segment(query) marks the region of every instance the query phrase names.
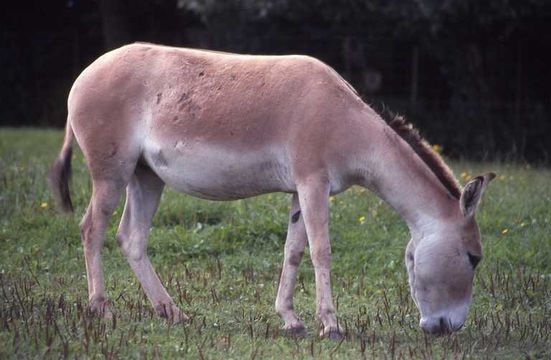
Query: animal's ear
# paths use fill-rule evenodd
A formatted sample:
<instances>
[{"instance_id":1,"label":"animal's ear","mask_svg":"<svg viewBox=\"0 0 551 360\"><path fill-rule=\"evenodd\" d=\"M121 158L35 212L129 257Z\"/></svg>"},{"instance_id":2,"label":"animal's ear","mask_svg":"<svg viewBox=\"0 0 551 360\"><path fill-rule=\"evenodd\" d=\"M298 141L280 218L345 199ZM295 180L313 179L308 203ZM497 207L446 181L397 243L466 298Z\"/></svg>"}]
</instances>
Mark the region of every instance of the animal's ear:
<instances>
[{"instance_id":1,"label":"animal's ear","mask_svg":"<svg viewBox=\"0 0 551 360\"><path fill-rule=\"evenodd\" d=\"M461 210L465 217L473 216L477 208L480 201L481 197L489 182L496 177L496 173L491 172L474 178L467 183L464 188L460 198L460 204Z\"/></svg>"}]
</instances>

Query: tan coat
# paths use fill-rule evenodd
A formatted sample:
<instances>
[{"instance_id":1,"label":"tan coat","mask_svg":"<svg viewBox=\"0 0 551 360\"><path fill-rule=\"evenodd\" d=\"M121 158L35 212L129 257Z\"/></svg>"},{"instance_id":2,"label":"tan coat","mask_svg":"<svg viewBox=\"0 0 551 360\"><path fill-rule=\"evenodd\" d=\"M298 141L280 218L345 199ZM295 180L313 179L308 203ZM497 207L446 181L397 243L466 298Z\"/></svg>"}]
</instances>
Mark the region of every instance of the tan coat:
<instances>
[{"instance_id":1,"label":"tan coat","mask_svg":"<svg viewBox=\"0 0 551 360\"><path fill-rule=\"evenodd\" d=\"M206 199L233 200L276 191L293 194L283 269L275 307L290 331L304 331L303 323L294 313L292 300L297 270L304 247L309 244L315 270L317 315L323 326L322 334L332 337L340 336L330 289L330 246L328 232L328 197L356 184L371 189L398 211L409 225L412 235L406 258L413 296L421 312L421 328L438 333L456 330L462 326L470 303L473 267L468 259L481 256L480 238L473 214L481 195L492 175L476 178L462 192L448 168L400 118L388 126L334 70L316 59L305 56L261 56L239 55L145 44L132 44L105 54L88 67L75 82L69 96L67 134L59 159L54 165L50 178L54 189L65 209L72 209L67 184L73 134L85 155L93 182L92 198L82 224L91 309L108 315L100 257L106 224L122 192L126 188L126 206L117 237L123 251L157 312L172 320L186 320L186 316L176 307L157 277L146 255L147 233L164 184L182 192Z\"/></svg>"}]
</instances>

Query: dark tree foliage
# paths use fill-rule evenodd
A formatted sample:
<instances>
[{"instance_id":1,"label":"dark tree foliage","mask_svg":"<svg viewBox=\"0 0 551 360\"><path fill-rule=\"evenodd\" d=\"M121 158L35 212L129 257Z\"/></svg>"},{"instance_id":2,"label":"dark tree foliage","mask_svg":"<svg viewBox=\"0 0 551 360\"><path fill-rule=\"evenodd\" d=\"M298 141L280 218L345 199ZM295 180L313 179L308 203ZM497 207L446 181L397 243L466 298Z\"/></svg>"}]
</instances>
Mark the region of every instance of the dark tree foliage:
<instances>
[{"instance_id":1,"label":"dark tree foliage","mask_svg":"<svg viewBox=\"0 0 551 360\"><path fill-rule=\"evenodd\" d=\"M510 156L516 159L549 162L551 142L546 139L551 130L550 54L547 50L551 44L551 3L547 0L444 0L110 0L70 0L46 2L35 0L26 2L8 2L0 19L0 99L0 125L62 126L66 113L65 100L72 82L82 69L103 52L129 42L140 41L250 53L301 53L313 55L329 63L351 82L377 110L391 109L404 113L421 128L431 142L442 144L447 155L473 158Z\"/></svg>"}]
</instances>

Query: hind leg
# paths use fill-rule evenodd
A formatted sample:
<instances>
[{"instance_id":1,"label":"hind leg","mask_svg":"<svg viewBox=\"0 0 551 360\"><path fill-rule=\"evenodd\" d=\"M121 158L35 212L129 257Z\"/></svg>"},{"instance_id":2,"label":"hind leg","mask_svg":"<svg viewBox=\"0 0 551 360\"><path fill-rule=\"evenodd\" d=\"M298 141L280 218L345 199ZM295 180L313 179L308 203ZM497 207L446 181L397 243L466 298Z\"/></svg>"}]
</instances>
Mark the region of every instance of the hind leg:
<instances>
[{"instance_id":1,"label":"hind leg","mask_svg":"<svg viewBox=\"0 0 551 360\"><path fill-rule=\"evenodd\" d=\"M89 308L91 312L108 317L112 315L107 305L101 259L101 251L104 242L106 229L109 219L117 205L124 186L119 182L108 180L93 180L93 189L91 201L83 218L81 224L81 236L83 244L87 275L89 298Z\"/></svg>"},{"instance_id":2,"label":"hind leg","mask_svg":"<svg viewBox=\"0 0 551 360\"><path fill-rule=\"evenodd\" d=\"M307 241L307 237L304 222L301 215L298 195L295 193L292 198L292 205L289 216L289 221L287 235L284 250L284 259L275 305L276 310L285 323L283 329L297 335L303 335L306 333L303 322L299 319L294 310L293 301L293 297L296 281L298 269Z\"/></svg>"},{"instance_id":3,"label":"hind leg","mask_svg":"<svg viewBox=\"0 0 551 360\"><path fill-rule=\"evenodd\" d=\"M148 235L152 219L157 208L164 185L161 179L148 168L138 167L128 185L126 191L126 203L117 235L117 239L124 255L129 263L157 314L171 322L187 321L189 318L176 306L159 279L147 255L147 247Z\"/></svg>"}]
</instances>

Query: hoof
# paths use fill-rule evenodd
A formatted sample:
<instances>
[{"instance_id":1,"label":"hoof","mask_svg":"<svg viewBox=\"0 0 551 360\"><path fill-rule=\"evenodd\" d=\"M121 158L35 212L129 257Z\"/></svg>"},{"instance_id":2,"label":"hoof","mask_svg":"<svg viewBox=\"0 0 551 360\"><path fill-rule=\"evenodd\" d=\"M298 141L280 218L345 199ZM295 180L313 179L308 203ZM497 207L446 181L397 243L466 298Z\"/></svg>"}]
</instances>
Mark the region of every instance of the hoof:
<instances>
[{"instance_id":1,"label":"hoof","mask_svg":"<svg viewBox=\"0 0 551 360\"><path fill-rule=\"evenodd\" d=\"M320 337L326 338L335 341L339 341L345 339L345 337L342 331L338 328L328 328L330 329L325 329L320 333Z\"/></svg>"},{"instance_id":2,"label":"hoof","mask_svg":"<svg viewBox=\"0 0 551 360\"><path fill-rule=\"evenodd\" d=\"M172 304L158 304L155 308L157 315L167 320L168 323L173 324L178 324L187 322L191 319L187 315L180 310L176 305Z\"/></svg>"},{"instance_id":3,"label":"hoof","mask_svg":"<svg viewBox=\"0 0 551 360\"><path fill-rule=\"evenodd\" d=\"M307 332L305 327L302 325L296 325L298 326L287 327L283 327L283 331L285 335L285 336L297 338L303 338L307 336Z\"/></svg>"},{"instance_id":4,"label":"hoof","mask_svg":"<svg viewBox=\"0 0 551 360\"><path fill-rule=\"evenodd\" d=\"M102 317L109 320L113 319L113 314L110 309L108 300L102 296L97 296L90 299L88 307L88 311L91 315L96 316Z\"/></svg>"}]
</instances>

